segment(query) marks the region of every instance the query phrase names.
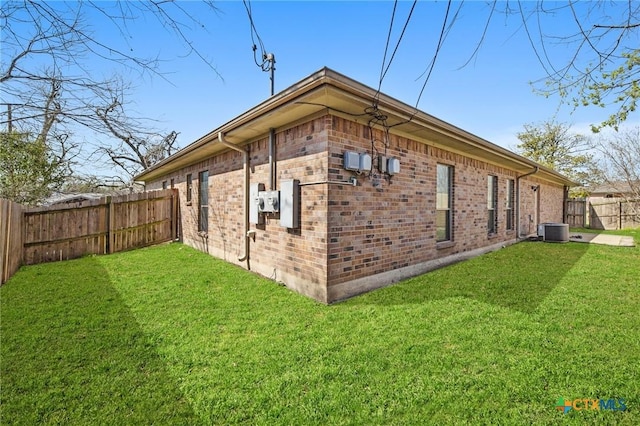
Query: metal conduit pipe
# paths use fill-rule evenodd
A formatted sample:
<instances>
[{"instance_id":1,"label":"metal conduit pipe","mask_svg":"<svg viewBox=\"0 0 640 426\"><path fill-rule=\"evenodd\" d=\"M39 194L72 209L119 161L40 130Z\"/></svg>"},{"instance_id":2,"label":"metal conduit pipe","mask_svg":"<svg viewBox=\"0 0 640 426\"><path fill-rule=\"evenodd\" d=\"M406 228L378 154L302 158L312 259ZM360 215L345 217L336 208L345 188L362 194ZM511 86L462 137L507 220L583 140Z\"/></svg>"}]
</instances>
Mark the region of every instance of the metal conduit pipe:
<instances>
[{"instance_id":1,"label":"metal conduit pipe","mask_svg":"<svg viewBox=\"0 0 640 426\"><path fill-rule=\"evenodd\" d=\"M298 186L306 186L313 185L328 184L343 185L347 185L356 186L357 184L357 180L354 176L348 181L332 181L328 180L322 181L307 182L303 183L299 183Z\"/></svg>"},{"instance_id":2,"label":"metal conduit pipe","mask_svg":"<svg viewBox=\"0 0 640 426\"><path fill-rule=\"evenodd\" d=\"M269 132L268 150L269 154L269 174L270 190L276 190L276 181L275 177L276 175L275 142L275 129L271 128Z\"/></svg>"},{"instance_id":3,"label":"metal conduit pipe","mask_svg":"<svg viewBox=\"0 0 640 426\"><path fill-rule=\"evenodd\" d=\"M519 176L516 179L516 209L517 213L516 214L516 234L519 238L520 234L520 197L520 180L525 177L535 174L539 171L539 167L535 165L535 169L532 171Z\"/></svg>"},{"instance_id":4,"label":"metal conduit pipe","mask_svg":"<svg viewBox=\"0 0 640 426\"><path fill-rule=\"evenodd\" d=\"M243 154L244 176L244 198L243 202L244 220L244 255L239 257L238 260L242 262L246 260L248 262L249 258L250 241L249 228L249 213L250 191L250 180L249 157L249 152L245 149L240 148L226 141L222 132L218 132L218 142L229 148L242 153ZM250 270L249 263L247 265Z\"/></svg>"}]
</instances>

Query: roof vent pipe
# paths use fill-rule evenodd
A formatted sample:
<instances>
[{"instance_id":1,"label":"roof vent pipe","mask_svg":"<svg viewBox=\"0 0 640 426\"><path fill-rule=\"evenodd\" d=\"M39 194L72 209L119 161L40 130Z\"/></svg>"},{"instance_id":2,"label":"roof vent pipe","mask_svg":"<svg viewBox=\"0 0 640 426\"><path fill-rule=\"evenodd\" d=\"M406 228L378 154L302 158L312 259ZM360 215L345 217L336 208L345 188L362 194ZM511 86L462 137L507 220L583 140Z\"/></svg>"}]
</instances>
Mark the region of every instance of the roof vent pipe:
<instances>
[{"instance_id":1,"label":"roof vent pipe","mask_svg":"<svg viewBox=\"0 0 640 426\"><path fill-rule=\"evenodd\" d=\"M222 132L218 132L218 141L223 145L229 148L242 153L243 155L244 177L244 185L243 189L244 193L243 207L244 227L244 254L237 259L240 261L247 261L247 268L250 269L249 260L250 239L251 237L249 233L249 223L250 181L249 152L245 149L243 149L226 141Z\"/></svg>"}]
</instances>

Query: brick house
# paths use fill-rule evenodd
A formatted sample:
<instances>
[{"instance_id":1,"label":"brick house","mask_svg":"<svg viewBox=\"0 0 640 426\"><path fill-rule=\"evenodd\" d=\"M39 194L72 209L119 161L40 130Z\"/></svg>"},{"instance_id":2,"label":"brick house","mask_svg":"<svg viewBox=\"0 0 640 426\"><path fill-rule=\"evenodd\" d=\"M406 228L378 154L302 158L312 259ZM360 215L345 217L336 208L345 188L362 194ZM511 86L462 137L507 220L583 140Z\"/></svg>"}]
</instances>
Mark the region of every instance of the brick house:
<instances>
[{"instance_id":1,"label":"brick house","mask_svg":"<svg viewBox=\"0 0 640 426\"><path fill-rule=\"evenodd\" d=\"M361 84L325 67L192 143L184 149L135 177L150 190L174 185L180 192L181 238L186 244L285 284L289 288L328 304L460 260L499 248L535 232L537 222L563 222L563 208L570 180L555 172Z\"/></svg>"}]
</instances>

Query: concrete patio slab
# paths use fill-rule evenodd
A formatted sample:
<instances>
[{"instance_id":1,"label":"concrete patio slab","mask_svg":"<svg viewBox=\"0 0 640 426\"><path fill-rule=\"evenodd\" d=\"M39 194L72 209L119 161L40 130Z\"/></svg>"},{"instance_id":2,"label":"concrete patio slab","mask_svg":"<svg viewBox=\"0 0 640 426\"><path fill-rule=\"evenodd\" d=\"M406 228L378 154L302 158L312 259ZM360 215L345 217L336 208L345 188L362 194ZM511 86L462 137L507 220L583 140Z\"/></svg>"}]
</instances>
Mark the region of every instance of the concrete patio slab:
<instances>
[{"instance_id":1,"label":"concrete patio slab","mask_svg":"<svg viewBox=\"0 0 640 426\"><path fill-rule=\"evenodd\" d=\"M606 234L584 233L578 233L572 232L569 237L571 242L582 242L587 243L608 245L615 246L634 247L635 245L633 237L627 236L612 235Z\"/></svg>"}]
</instances>

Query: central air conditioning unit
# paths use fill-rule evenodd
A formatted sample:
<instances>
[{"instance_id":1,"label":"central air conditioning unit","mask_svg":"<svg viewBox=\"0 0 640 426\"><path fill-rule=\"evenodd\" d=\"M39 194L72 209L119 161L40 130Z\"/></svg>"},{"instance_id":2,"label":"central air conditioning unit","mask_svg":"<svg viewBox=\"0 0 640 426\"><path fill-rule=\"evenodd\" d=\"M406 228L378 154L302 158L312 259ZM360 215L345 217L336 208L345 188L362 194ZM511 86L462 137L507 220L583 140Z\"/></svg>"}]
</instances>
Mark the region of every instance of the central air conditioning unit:
<instances>
[{"instance_id":1,"label":"central air conditioning unit","mask_svg":"<svg viewBox=\"0 0 640 426\"><path fill-rule=\"evenodd\" d=\"M561 223L542 223L538 224L537 231L538 237L542 239L542 241L549 242L569 242L569 225Z\"/></svg>"}]
</instances>

